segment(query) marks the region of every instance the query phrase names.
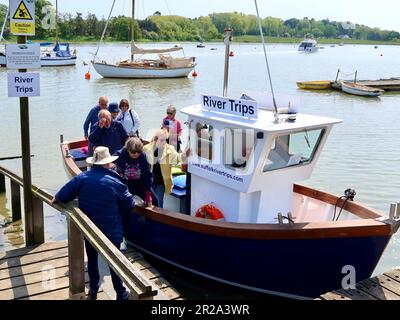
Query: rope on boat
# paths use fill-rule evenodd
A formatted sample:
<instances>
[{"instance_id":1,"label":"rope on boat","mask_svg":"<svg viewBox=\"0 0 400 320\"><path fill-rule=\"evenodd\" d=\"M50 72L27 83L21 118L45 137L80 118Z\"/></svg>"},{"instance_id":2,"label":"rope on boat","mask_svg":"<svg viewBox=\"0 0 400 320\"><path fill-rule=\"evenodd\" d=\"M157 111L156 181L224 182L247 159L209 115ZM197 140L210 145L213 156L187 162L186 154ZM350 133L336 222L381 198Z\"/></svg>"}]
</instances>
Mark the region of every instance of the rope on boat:
<instances>
[{"instance_id":1,"label":"rope on boat","mask_svg":"<svg viewBox=\"0 0 400 320\"><path fill-rule=\"evenodd\" d=\"M263 48L266 64L269 81L272 97L273 101L274 111L275 121L278 122L278 109L276 103L274 91L271 76L268 59L266 48L266 44L262 28L262 22L259 13L258 7L257 0L254 0L257 14L257 18L260 32L260 35L262 40Z\"/></svg>"},{"instance_id":2,"label":"rope on boat","mask_svg":"<svg viewBox=\"0 0 400 320\"><path fill-rule=\"evenodd\" d=\"M113 0L113 3L109 14L108 17L106 24L103 30L102 35L99 42L95 54L94 52L93 60L94 62L97 57L98 52L101 44L103 41L106 31L108 27L109 22L111 18L111 16L116 0ZM90 71L91 65L89 63L89 67L88 74Z\"/></svg>"}]
</instances>

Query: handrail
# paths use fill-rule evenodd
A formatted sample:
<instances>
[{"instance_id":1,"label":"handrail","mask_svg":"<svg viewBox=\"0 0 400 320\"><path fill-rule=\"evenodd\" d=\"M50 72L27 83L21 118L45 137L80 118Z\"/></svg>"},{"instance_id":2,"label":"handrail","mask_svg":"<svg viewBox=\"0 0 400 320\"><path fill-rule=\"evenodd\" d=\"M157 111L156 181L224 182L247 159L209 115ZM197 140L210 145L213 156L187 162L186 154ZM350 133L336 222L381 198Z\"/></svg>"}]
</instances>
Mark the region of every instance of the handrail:
<instances>
[{"instance_id":1,"label":"handrail","mask_svg":"<svg viewBox=\"0 0 400 320\"><path fill-rule=\"evenodd\" d=\"M106 261L131 291L131 295L138 299L150 299L157 294L157 290L152 290L152 284L135 269L132 264L112 243L90 219L80 209L76 207L76 202L69 204L51 204L54 195L32 184L32 192L34 197L59 211L67 214L69 221L69 228L74 227L78 229L83 235L93 246L96 250ZM13 172L5 168L0 166L0 174L4 175L17 184L22 187L23 183L23 179ZM69 255L74 254L71 249ZM81 245L83 246L83 241Z\"/></svg>"}]
</instances>

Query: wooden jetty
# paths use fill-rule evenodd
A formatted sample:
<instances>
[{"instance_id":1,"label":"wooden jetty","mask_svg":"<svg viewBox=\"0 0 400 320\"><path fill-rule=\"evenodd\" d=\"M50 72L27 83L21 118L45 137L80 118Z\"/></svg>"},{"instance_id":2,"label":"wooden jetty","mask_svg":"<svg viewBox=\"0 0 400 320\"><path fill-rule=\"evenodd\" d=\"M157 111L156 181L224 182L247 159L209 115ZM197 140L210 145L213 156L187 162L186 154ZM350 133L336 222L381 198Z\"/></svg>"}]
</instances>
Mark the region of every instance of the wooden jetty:
<instances>
[{"instance_id":1,"label":"wooden jetty","mask_svg":"<svg viewBox=\"0 0 400 320\"><path fill-rule=\"evenodd\" d=\"M34 228L32 237L36 242L31 246L0 253L0 300L18 299L62 300L66 299L77 300L83 300L86 296L85 291L88 281L88 277L85 267L84 238L89 241L104 260L104 266L109 265L121 278L131 293L131 299L156 299L169 300L182 299L181 295L175 290L167 280L143 258L143 256L131 247L123 253L119 251L85 214L75 206L54 205L53 207L67 215L68 223L68 240L55 242L44 243L43 204L51 205L52 195L36 186L32 186L34 208L33 213ZM23 179L7 169L0 167L0 193L5 191L5 177L10 178L11 188L11 202L14 221L21 218L21 202L20 189L23 185ZM98 295L98 299L106 300L113 297L114 292L105 288L112 288L110 276L107 276Z\"/></svg>"},{"instance_id":2,"label":"wooden jetty","mask_svg":"<svg viewBox=\"0 0 400 320\"><path fill-rule=\"evenodd\" d=\"M400 266L390 271L386 272L381 275L368 279L362 281L356 284L355 289L340 289L322 295L316 300L400 300Z\"/></svg>"}]
</instances>

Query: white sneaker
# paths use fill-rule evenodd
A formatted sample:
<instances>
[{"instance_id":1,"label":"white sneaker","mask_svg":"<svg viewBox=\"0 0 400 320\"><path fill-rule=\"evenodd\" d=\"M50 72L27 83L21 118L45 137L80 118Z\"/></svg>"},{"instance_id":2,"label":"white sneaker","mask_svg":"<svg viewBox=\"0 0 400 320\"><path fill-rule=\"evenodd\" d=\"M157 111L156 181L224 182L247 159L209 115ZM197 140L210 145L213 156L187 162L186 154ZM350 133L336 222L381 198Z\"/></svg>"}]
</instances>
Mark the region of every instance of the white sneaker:
<instances>
[{"instance_id":1,"label":"white sneaker","mask_svg":"<svg viewBox=\"0 0 400 320\"><path fill-rule=\"evenodd\" d=\"M126 251L127 249L127 244L125 238L123 238L123 240L120 245L120 251Z\"/></svg>"}]
</instances>

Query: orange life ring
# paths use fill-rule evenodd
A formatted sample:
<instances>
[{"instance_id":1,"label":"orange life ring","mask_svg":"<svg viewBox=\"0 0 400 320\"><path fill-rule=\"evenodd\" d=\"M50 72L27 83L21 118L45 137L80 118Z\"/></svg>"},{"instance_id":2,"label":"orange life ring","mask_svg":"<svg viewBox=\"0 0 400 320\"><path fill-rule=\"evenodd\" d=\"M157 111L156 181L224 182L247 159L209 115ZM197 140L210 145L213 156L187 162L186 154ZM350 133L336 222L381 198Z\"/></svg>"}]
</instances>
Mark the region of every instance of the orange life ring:
<instances>
[{"instance_id":1,"label":"orange life ring","mask_svg":"<svg viewBox=\"0 0 400 320\"><path fill-rule=\"evenodd\" d=\"M225 219L223 213L217 208L213 205L211 204L207 204L202 206L196 211L196 212L195 216L201 218L214 220L221 221L225 221Z\"/></svg>"}]
</instances>

